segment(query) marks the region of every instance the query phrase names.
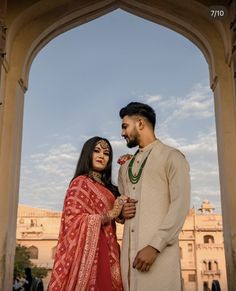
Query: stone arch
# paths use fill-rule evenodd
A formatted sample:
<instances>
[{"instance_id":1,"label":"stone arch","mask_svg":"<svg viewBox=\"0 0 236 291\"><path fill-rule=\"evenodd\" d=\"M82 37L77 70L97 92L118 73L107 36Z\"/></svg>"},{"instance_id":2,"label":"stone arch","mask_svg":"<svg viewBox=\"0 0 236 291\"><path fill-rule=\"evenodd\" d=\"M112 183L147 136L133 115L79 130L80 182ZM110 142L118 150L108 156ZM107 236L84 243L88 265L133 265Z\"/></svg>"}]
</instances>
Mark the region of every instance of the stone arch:
<instances>
[{"instance_id":1,"label":"stone arch","mask_svg":"<svg viewBox=\"0 0 236 291\"><path fill-rule=\"evenodd\" d=\"M204 241L204 243L214 243L214 236L212 235L204 235L203 239Z\"/></svg>"},{"instance_id":2,"label":"stone arch","mask_svg":"<svg viewBox=\"0 0 236 291\"><path fill-rule=\"evenodd\" d=\"M208 261L208 271L212 271L212 261Z\"/></svg>"},{"instance_id":3,"label":"stone arch","mask_svg":"<svg viewBox=\"0 0 236 291\"><path fill-rule=\"evenodd\" d=\"M232 255L236 253L236 221L234 211L236 207L236 198L233 194L236 188L236 181L234 177L236 170L236 140L235 85L234 81L231 33L229 25L231 19L227 18L224 22L214 21L208 17L209 8L203 1L190 0L186 3L180 0L160 1L122 0L99 0L83 1L55 0L35 1L13 1L6 0L2 2L10 4L8 10L4 5L0 7L0 16L8 30L6 45L6 55L3 60L1 68L0 111L0 192L4 193L0 209L1 216L0 225L2 232L0 239L0 282L3 282L0 289L6 290L10 289L12 269L14 258L16 218L18 198L20 158L21 148L23 114L24 94L27 89L30 66L37 53L53 38L63 32L99 17L115 9L120 8L131 13L167 27L180 33L194 43L204 55L209 65L210 85L214 92L217 136L222 202L228 280L229 290L234 290L236 286L236 256ZM228 4L231 12L233 7ZM5 15L1 12L5 10Z\"/></svg>"}]
</instances>

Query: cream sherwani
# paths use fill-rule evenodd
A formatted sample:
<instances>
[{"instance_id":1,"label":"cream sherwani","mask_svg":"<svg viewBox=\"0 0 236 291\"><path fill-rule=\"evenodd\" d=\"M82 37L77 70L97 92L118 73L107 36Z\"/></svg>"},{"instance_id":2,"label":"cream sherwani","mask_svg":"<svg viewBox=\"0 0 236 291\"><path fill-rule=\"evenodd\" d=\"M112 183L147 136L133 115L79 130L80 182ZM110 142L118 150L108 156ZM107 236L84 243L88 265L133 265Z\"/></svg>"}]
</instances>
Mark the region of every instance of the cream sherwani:
<instances>
[{"instance_id":1,"label":"cream sherwani","mask_svg":"<svg viewBox=\"0 0 236 291\"><path fill-rule=\"evenodd\" d=\"M121 257L122 278L125 291L177 291L181 290L181 273L179 257L178 235L182 227L189 209L190 203L190 189L189 166L183 154L177 150L164 144L157 140L144 148L139 150L135 158L132 170L133 174L137 174L144 159L148 156L147 160L140 179L137 184L132 184L129 179L128 174L128 161L120 167L118 184L120 193L124 194L138 200L135 217L125 221ZM153 265L147 273L143 273L133 268L132 265L137 252L149 244L160 251Z\"/></svg>"}]
</instances>

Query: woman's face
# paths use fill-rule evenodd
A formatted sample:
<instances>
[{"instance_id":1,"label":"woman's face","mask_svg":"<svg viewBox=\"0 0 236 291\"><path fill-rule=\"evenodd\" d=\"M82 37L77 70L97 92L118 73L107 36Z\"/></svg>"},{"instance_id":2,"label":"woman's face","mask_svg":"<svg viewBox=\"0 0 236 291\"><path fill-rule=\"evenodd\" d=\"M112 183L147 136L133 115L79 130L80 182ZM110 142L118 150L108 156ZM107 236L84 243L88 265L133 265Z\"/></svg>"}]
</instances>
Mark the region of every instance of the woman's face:
<instances>
[{"instance_id":1,"label":"woman's face","mask_svg":"<svg viewBox=\"0 0 236 291\"><path fill-rule=\"evenodd\" d=\"M110 154L110 150L108 145L103 139L102 141L97 143L94 149L92 156L92 166L94 171L102 172L107 166L109 160Z\"/></svg>"}]
</instances>

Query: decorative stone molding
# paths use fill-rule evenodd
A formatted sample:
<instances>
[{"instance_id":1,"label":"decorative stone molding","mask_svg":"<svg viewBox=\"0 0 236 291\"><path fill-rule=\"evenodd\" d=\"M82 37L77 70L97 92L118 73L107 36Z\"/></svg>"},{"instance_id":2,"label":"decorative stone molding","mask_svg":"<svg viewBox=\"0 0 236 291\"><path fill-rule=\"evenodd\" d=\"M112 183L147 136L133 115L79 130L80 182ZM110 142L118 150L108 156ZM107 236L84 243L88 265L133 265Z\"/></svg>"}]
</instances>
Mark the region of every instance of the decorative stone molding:
<instances>
[{"instance_id":1,"label":"decorative stone molding","mask_svg":"<svg viewBox=\"0 0 236 291\"><path fill-rule=\"evenodd\" d=\"M218 81L218 77L216 76L215 76L211 85L212 86L210 86L212 91L214 92L215 89L217 85Z\"/></svg>"},{"instance_id":2,"label":"decorative stone molding","mask_svg":"<svg viewBox=\"0 0 236 291\"><path fill-rule=\"evenodd\" d=\"M215 270L209 271L211 270L204 270L206 271L201 271L201 274L204 275L221 275L221 271L219 270Z\"/></svg>"},{"instance_id":3,"label":"decorative stone molding","mask_svg":"<svg viewBox=\"0 0 236 291\"><path fill-rule=\"evenodd\" d=\"M20 86L24 93L26 92L28 88L27 87L24 83L25 82L21 79L20 78L18 82Z\"/></svg>"},{"instance_id":4,"label":"decorative stone molding","mask_svg":"<svg viewBox=\"0 0 236 291\"><path fill-rule=\"evenodd\" d=\"M210 250L219 249L223 249L224 247L223 242L222 244L218 243L217 245L217 243L209 244L205 244L199 243L201 244L197 244L197 249L206 249Z\"/></svg>"},{"instance_id":5,"label":"decorative stone molding","mask_svg":"<svg viewBox=\"0 0 236 291\"><path fill-rule=\"evenodd\" d=\"M232 45L231 51L231 55L232 63L234 71L234 79L236 79L236 13L232 13L230 18L231 22L230 23L231 39ZM234 1L231 2L232 10L233 11L235 11L236 6L236 2Z\"/></svg>"},{"instance_id":6,"label":"decorative stone molding","mask_svg":"<svg viewBox=\"0 0 236 291\"><path fill-rule=\"evenodd\" d=\"M232 234L232 243L233 257L233 261L235 268L236 266L236 233Z\"/></svg>"},{"instance_id":7,"label":"decorative stone molding","mask_svg":"<svg viewBox=\"0 0 236 291\"><path fill-rule=\"evenodd\" d=\"M5 25L1 20L0 23L0 58L2 61L6 53L5 51L6 37L6 31L7 29Z\"/></svg>"}]
</instances>

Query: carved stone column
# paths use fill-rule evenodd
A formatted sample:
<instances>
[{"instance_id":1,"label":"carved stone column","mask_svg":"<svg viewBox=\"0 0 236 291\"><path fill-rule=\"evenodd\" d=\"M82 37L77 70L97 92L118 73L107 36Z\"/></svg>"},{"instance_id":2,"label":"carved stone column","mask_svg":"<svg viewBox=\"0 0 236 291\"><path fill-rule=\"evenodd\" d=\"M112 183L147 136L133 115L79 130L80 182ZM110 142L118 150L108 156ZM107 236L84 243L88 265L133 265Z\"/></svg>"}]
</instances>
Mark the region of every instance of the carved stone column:
<instances>
[{"instance_id":1,"label":"carved stone column","mask_svg":"<svg viewBox=\"0 0 236 291\"><path fill-rule=\"evenodd\" d=\"M6 35L5 16L6 14L7 0L0 0L0 140L1 138L2 125L3 107L3 98L4 94L3 85L4 79L2 76L4 68L3 69L4 57L5 59ZM3 281L5 272L6 260L6 240L5 233L2 233L0 235L0 290L4 290L3 287ZM5 205L1 205L3 206L0 206L0 211L2 211ZM4 193L0 193L0 198L2 202L2 195L4 195ZM3 216L5 214L4 210L3 212ZM1 231L2 232L2 228Z\"/></svg>"},{"instance_id":2,"label":"carved stone column","mask_svg":"<svg viewBox=\"0 0 236 291\"><path fill-rule=\"evenodd\" d=\"M0 3L0 82L2 81L1 75L3 62L4 61L5 53L6 35L6 27L4 22L6 13L6 2L8 1L1 0ZM0 93L0 110L3 102L3 101L1 97L1 90ZM0 83L0 88L1 88L1 84Z\"/></svg>"},{"instance_id":3,"label":"carved stone column","mask_svg":"<svg viewBox=\"0 0 236 291\"><path fill-rule=\"evenodd\" d=\"M232 45L232 50L231 48L232 56L232 63L231 61L233 71L234 73L235 87L235 91L236 89L236 0L233 0L232 2L231 0L229 13L230 21L230 26ZM236 104L236 92L235 93L235 106Z\"/></svg>"},{"instance_id":4,"label":"carved stone column","mask_svg":"<svg viewBox=\"0 0 236 291\"><path fill-rule=\"evenodd\" d=\"M236 110L236 0L233 0L230 4L230 28L231 32L232 48L232 61L231 63L234 75L234 98L235 112ZM232 252L233 258L234 268L236 271L236 232L234 232L234 233L232 236ZM236 279L235 280L235 285L233 286L236 286Z\"/></svg>"}]
</instances>

